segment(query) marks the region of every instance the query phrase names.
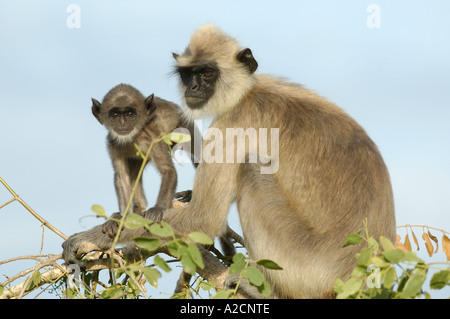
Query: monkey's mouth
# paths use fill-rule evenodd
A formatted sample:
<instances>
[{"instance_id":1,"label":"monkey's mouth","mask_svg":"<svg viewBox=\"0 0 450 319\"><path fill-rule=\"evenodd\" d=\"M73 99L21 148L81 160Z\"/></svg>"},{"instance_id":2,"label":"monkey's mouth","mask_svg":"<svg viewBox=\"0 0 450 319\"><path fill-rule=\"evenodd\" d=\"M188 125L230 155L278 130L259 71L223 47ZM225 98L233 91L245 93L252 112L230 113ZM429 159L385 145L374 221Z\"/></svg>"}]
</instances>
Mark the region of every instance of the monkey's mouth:
<instances>
[{"instance_id":1,"label":"monkey's mouth","mask_svg":"<svg viewBox=\"0 0 450 319\"><path fill-rule=\"evenodd\" d=\"M188 107L194 109L201 108L206 102L206 101L204 97L200 97L188 96L190 97L185 97L185 100Z\"/></svg>"},{"instance_id":2,"label":"monkey's mouth","mask_svg":"<svg viewBox=\"0 0 450 319\"><path fill-rule=\"evenodd\" d=\"M129 134L133 131L131 130L116 130L117 135L124 136L131 135Z\"/></svg>"},{"instance_id":3,"label":"monkey's mouth","mask_svg":"<svg viewBox=\"0 0 450 319\"><path fill-rule=\"evenodd\" d=\"M136 128L128 129L130 128L118 128L114 130L115 135L121 137L128 137L133 136L136 132Z\"/></svg>"}]
</instances>

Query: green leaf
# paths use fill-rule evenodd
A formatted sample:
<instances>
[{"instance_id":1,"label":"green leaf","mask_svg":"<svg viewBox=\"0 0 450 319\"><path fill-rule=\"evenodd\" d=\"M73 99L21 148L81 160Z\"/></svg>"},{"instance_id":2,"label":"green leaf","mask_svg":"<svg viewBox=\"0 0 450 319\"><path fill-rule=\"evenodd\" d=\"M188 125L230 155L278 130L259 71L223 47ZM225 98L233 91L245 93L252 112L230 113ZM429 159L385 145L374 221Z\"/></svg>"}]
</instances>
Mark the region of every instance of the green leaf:
<instances>
[{"instance_id":1,"label":"green leaf","mask_svg":"<svg viewBox=\"0 0 450 319\"><path fill-rule=\"evenodd\" d=\"M154 268L144 267L143 272L143 273L149 284L155 287L156 288L158 288L158 281L160 277L161 279L161 273L157 270Z\"/></svg>"},{"instance_id":2,"label":"green leaf","mask_svg":"<svg viewBox=\"0 0 450 319\"><path fill-rule=\"evenodd\" d=\"M233 292L233 290L222 290L220 291L214 295L212 299L228 299Z\"/></svg>"},{"instance_id":3,"label":"green leaf","mask_svg":"<svg viewBox=\"0 0 450 319\"><path fill-rule=\"evenodd\" d=\"M346 241L344 245L341 247L346 247L350 245L356 245L360 243L363 239L363 238L360 234L360 232L352 234L350 234L346 236Z\"/></svg>"},{"instance_id":4,"label":"green leaf","mask_svg":"<svg viewBox=\"0 0 450 319\"><path fill-rule=\"evenodd\" d=\"M283 270L283 268L281 267L273 261L271 260L266 259L262 259L257 261L257 264L262 266L268 269L281 270Z\"/></svg>"},{"instance_id":5,"label":"green leaf","mask_svg":"<svg viewBox=\"0 0 450 319\"><path fill-rule=\"evenodd\" d=\"M190 255L191 254L183 254L180 261L183 266L184 271L192 275L194 275L196 271L196 265L194 261L192 259Z\"/></svg>"},{"instance_id":6,"label":"green leaf","mask_svg":"<svg viewBox=\"0 0 450 319\"><path fill-rule=\"evenodd\" d=\"M242 275L247 278L252 285L257 286L261 286L264 281L264 277L261 271L255 267L249 266L243 270Z\"/></svg>"},{"instance_id":7,"label":"green leaf","mask_svg":"<svg viewBox=\"0 0 450 319\"><path fill-rule=\"evenodd\" d=\"M364 281L360 278L351 278L340 286L338 288L339 292L340 291L337 296L337 299L345 299L357 293L360 289ZM336 283L335 286L336 288Z\"/></svg>"},{"instance_id":8,"label":"green leaf","mask_svg":"<svg viewBox=\"0 0 450 319\"><path fill-rule=\"evenodd\" d=\"M190 239L200 244L205 245L211 245L214 243L212 239L207 235L203 233L199 232L193 232L188 235L188 236Z\"/></svg>"},{"instance_id":9,"label":"green leaf","mask_svg":"<svg viewBox=\"0 0 450 319\"><path fill-rule=\"evenodd\" d=\"M99 217L102 217L107 218L106 212L104 208L101 205L95 204L91 206L91 210Z\"/></svg>"},{"instance_id":10,"label":"green leaf","mask_svg":"<svg viewBox=\"0 0 450 319\"><path fill-rule=\"evenodd\" d=\"M409 252L404 252L404 255L402 261L407 261L419 263L424 263L423 260L418 257L417 256L415 252L407 251Z\"/></svg>"},{"instance_id":11,"label":"green leaf","mask_svg":"<svg viewBox=\"0 0 450 319\"><path fill-rule=\"evenodd\" d=\"M450 270L441 270L440 272L434 273L430 282L430 288L433 289L440 289L446 286L446 285L450 285Z\"/></svg>"},{"instance_id":12,"label":"green leaf","mask_svg":"<svg viewBox=\"0 0 450 319\"><path fill-rule=\"evenodd\" d=\"M4 291L4 287L0 285L0 297L2 295Z\"/></svg>"},{"instance_id":13,"label":"green leaf","mask_svg":"<svg viewBox=\"0 0 450 319\"><path fill-rule=\"evenodd\" d=\"M365 248L361 250L360 253L356 254L356 258L358 262L358 265L363 266L368 266L370 263L371 258L372 254L372 250L369 248Z\"/></svg>"},{"instance_id":14,"label":"green leaf","mask_svg":"<svg viewBox=\"0 0 450 319\"><path fill-rule=\"evenodd\" d=\"M107 288L102 292L101 297L104 299L118 299L124 295L124 287L119 285L114 285Z\"/></svg>"},{"instance_id":15,"label":"green leaf","mask_svg":"<svg viewBox=\"0 0 450 319\"><path fill-rule=\"evenodd\" d=\"M379 268L384 268L390 266L390 263L384 258L380 256L375 256L371 258L371 262L379 266L381 267Z\"/></svg>"},{"instance_id":16,"label":"green leaf","mask_svg":"<svg viewBox=\"0 0 450 319\"><path fill-rule=\"evenodd\" d=\"M155 238L138 237L133 239L138 247L139 247L146 250L151 252L157 250L159 247L159 240Z\"/></svg>"},{"instance_id":17,"label":"green leaf","mask_svg":"<svg viewBox=\"0 0 450 319\"><path fill-rule=\"evenodd\" d=\"M419 293L422 286L426 278L426 270L424 269L419 268L415 268L411 274L411 275L407 281L400 296L402 298L413 298Z\"/></svg>"},{"instance_id":18,"label":"green leaf","mask_svg":"<svg viewBox=\"0 0 450 319\"><path fill-rule=\"evenodd\" d=\"M242 253L238 253L234 255L232 259L233 263L231 265L229 269L229 273L230 275L238 273L243 270L246 264L246 260L244 255Z\"/></svg>"},{"instance_id":19,"label":"green leaf","mask_svg":"<svg viewBox=\"0 0 450 319\"><path fill-rule=\"evenodd\" d=\"M338 279L335 281L334 288L333 286L334 291L338 294L341 294L343 291L344 282L340 279Z\"/></svg>"},{"instance_id":20,"label":"green leaf","mask_svg":"<svg viewBox=\"0 0 450 319\"><path fill-rule=\"evenodd\" d=\"M204 290L207 291L212 290L210 289L215 288L215 285L209 282L208 282L201 280L199 284L199 287Z\"/></svg>"},{"instance_id":21,"label":"green leaf","mask_svg":"<svg viewBox=\"0 0 450 319\"><path fill-rule=\"evenodd\" d=\"M264 281L263 282L260 286L257 287L259 293L264 296L269 297L271 295L271 291L270 284L268 282Z\"/></svg>"},{"instance_id":22,"label":"green leaf","mask_svg":"<svg viewBox=\"0 0 450 319\"><path fill-rule=\"evenodd\" d=\"M139 215L134 213L129 213L131 214L127 214L125 221L125 226L130 229L136 229L150 224L154 222L150 220L143 217Z\"/></svg>"},{"instance_id":23,"label":"green leaf","mask_svg":"<svg viewBox=\"0 0 450 319\"><path fill-rule=\"evenodd\" d=\"M196 265L202 269L204 268L204 265L202 257L200 252L196 244L192 243L191 242L188 246L188 251L192 260L193 260Z\"/></svg>"},{"instance_id":24,"label":"green leaf","mask_svg":"<svg viewBox=\"0 0 450 319\"><path fill-rule=\"evenodd\" d=\"M155 223L149 226L148 228L151 233L158 236L162 237L166 237L173 236L174 233L172 229L169 224L168 225L165 221L161 221L161 223Z\"/></svg>"},{"instance_id":25,"label":"green leaf","mask_svg":"<svg viewBox=\"0 0 450 319\"><path fill-rule=\"evenodd\" d=\"M383 287L387 289L391 289L392 286L397 277L395 268L394 267L390 267L387 271L384 278Z\"/></svg>"},{"instance_id":26,"label":"green leaf","mask_svg":"<svg viewBox=\"0 0 450 319\"><path fill-rule=\"evenodd\" d=\"M366 277L368 272L367 270L367 266L357 266L353 269L352 273L352 277L358 277L363 278L361 277Z\"/></svg>"},{"instance_id":27,"label":"green leaf","mask_svg":"<svg viewBox=\"0 0 450 319\"><path fill-rule=\"evenodd\" d=\"M377 241L372 237L369 237L368 241L368 245L369 247L373 252L373 254L377 254L379 250L379 245Z\"/></svg>"},{"instance_id":28,"label":"green leaf","mask_svg":"<svg viewBox=\"0 0 450 319\"><path fill-rule=\"evenodd\" d=\"M156 265L166 272L170 272L171 270L171 269L165 260L158 255L156 255L154 259L154 264Z\"/></svg>"},{"instance_id":29,"label":"green leaf","mask_svg":"<svg viewBox=\"0 0 450 319\"><path fill-rule=\"evenodd\" d=\"M170 254L171 254L178 259L180 259L182 255L187 253L187 244L181 240L179 239L178 239L171 242L167 245Z\"/></svg>"},{"instance_id":30,"label":"green leaf","mask_svg":"<svg viewBox=\"0 0 450 319\"><path fill-rule=\"evenodd\" d=\"M393 250L395 248L392 242L387 238L381 235L379 241L385 251L389 250Z\"/></svg>"},{"instance_id":31,"label":"green leaf","mask_svg":"<svg viewBox=\"0 0 450 319\"><path fill-rule=\"evenodd\" d=\"M39 284L41 280L41 273L38 271L37 271L33 273L31 279L27 288L27 290L29 290L39 285Z\"/></svg>"},{"instance_id":32,"label":"green leaf","mask_svg":"<svg viewBox=\"0 0 450 319\"><path fill-rule=\"evenodd\" d=\"M393 263L397 263L401 261L403 261L404 254L402 250L393 248L395 249L385 250L382 254L389 262Z\"/></svg>"}]
</instances>

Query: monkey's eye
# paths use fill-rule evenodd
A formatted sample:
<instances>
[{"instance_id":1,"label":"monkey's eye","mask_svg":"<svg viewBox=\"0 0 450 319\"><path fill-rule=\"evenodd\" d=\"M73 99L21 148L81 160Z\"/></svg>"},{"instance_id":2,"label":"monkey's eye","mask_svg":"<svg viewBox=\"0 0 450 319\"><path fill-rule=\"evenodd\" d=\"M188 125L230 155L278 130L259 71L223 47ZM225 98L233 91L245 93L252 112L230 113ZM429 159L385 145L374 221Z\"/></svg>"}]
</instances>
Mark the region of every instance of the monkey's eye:
<instances>
[{"instance_id":1,"label":"monkey's eye","mask_svg":"<svg viewBox=\"0 0 450 319\"><path fill-rule=\"evenodd\" d=\"M128 111L126 115L128 116L126 117L133 118L136 116L136 113L133 111Z\"/></svg>"},{"instance_id":2,"label":"monkey's eye","mask_svg":"<svg viewBox=\"0 0 450 319\"><path fill-rule=\"evenodd\" d=\"M213 74L213 72L209 70L206 70L201 73L201 74L203 77L210 78Z\"/></svg>"},{"instance_id":3,"label":"monkey's eye","mask_svg":"<svg viewBox=\"0 0 450 319\"><path fill-rule=\"evenodd\" d=\"M117 118L119 115L119 113L117 112L113 112L111 115L112 118Z\"/></svg>"}]
</instances>

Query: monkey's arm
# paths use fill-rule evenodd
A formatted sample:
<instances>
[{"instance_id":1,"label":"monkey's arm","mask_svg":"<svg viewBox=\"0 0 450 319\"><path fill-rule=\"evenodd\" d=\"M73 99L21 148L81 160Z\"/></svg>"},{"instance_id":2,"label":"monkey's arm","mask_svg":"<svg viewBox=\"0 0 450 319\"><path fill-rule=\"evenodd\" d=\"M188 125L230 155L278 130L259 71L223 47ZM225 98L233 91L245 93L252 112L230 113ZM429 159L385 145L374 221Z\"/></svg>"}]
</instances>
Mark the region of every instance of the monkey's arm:
<instances>
[{"instance_id":1,"label":"monkey's arm","mask_svg":"<svg viewBox=\"0 0 450 319\"><path fill-rule=\"evenodd\" d=\"M151 159L154 163L156 167L161 175L161 184L158 196L155 205L164 209L170 208L172 205L173 195L174 195L177 183L177 174L171 157L167 149L167 145L163 143L158 143L154 145L154 149L151 154Z\"/></svg>"},{"instance_id":2,"label":"monkey's arm","mask_svg":"<svg viewBox=\"0 0 450 319\"><path fill-rule=\"evenodd\" d=\"M161 176L161 184L155 205L146 211L145 210L144 216L157 222L160 222L163 217L164 211L172 206L172 202L177 183L177 174L170 155L168 152L167 147L164 143L158 143L154 145L154 149L151 154L151 160L155 165Z\"/></svg>"},{"instance_id":3,"label":"monkey's arm","mask_svg":"<svg viewBox=\"0 0 450 319\"><path fill-rule=\"evenodd\" d=\"M126 208L126 206L131 195L131 188L132 188L130 176L130 170L128 166L129 165L125 158L121 156L115 156L111 156L115 174L114 173L114 177L115 187L119 203L119 207L121 214Z\"/></svg>"},{"instance_id":4,"label":"monkey's arm","mask_svg":"<svg viewBox=\"0 0 450 319\"><path fill-rule=\"evenodd\" d=\"M99 225L87 231L78 233L71 236L62 244L63 250L63 258L67 264L78 264L83 255L92 251L108 251L112 246L114 239L110 237L102 232L103 225ZM118 243L126 243L137 237L148 236L148 232L142 226L142 228L131 230L127 228L123 228Z\"/></svg>"},{"instance_id":5,"label":"monkey's arm","mask_svg":"<svg viewBox=\"0 0 450 319\"><path fill-rule=\"evenodd\" d=\"M125 158L116 154L111 154L112 161L114 170L114 178L115 188L118 199L120 212L116 213L111 216L114 219L120 219L122 214L125 210L129 199L131 195L131 185L130 170L129 163L125 159ZM118 227L118 223L110 218L109 220L104 223L102 227L102 233L107 234L110 238L114 238L117 232Z\"/></svg>"},{"instance_id":6,"label":"monkey's arm","mask_svg":"<svg viewBox=\"0 0 450 319\"><path fill-rule=\"evenodd\" d=\"M194 187L192 191L192 199L189 205L177 208L173 208L166 211L163 219L169 223L177 234L182 235L195 231L203 232L213 238L222 234L226 233L226 221L229 207L236 197L236 175L239 164L217 163L202 163L198 166L195 178Z\"/></svg>"},{"instance_id":7,"label":"monkey's arm","mask_svg":"<svg viewBox=\"0 0 450 319\"><path fill-rule=\"evenodd\" d=\"M236 195L236 175L238 164L219 164L215 163L211 164L202 163L198 167L194 185L193 194L191 203L183 207L175 208L167 210L164 215L164 220L168 222L172 227L177 235L182 235L197 231L203 232L212 238L225 234L227 225L226 220L229 207L234 200ZM111 248L114 239L102 232L103 225L99 225L85 232L78 233L73 235L67 240L63 244L64 251L63 256L66 262L73 263L78 261L82 254L86 252L84 248L89 247L90 248L94 247L99 250L105 251ZM131 230L127 228L123 229L120 236L119 243L126 243L136 237L148 236L150 234L142 227L140 228Z\"/></svg>"}]
</instances>

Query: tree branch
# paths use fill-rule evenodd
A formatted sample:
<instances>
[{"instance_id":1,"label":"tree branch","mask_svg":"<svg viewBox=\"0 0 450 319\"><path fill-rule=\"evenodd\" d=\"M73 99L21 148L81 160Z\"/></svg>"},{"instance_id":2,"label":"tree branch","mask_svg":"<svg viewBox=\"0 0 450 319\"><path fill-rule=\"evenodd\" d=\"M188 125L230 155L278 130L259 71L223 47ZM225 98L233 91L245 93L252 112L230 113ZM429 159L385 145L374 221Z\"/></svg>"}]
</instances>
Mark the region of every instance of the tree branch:
<instances>
[{"instance_id":1,"label":"tree branch","mask_svg":"<svg viewBox=\"0 0 450 319\"><path fill-rule=\"evenodd\" d=\"M1 208L14 201L17 201L22 204L22 206L26 209L36 218L44 225L65 240L68 238L68 237L56 228L43 218L39 215L19 197L9 185L0 177L0 181L5 187L13 196L14 198L6 203L0 207Z\"/></svg>"}]
</instances>

